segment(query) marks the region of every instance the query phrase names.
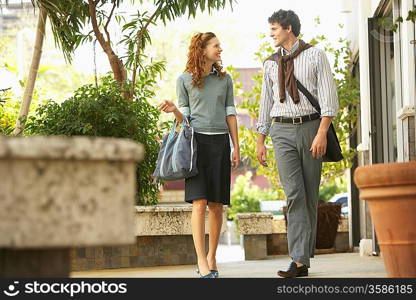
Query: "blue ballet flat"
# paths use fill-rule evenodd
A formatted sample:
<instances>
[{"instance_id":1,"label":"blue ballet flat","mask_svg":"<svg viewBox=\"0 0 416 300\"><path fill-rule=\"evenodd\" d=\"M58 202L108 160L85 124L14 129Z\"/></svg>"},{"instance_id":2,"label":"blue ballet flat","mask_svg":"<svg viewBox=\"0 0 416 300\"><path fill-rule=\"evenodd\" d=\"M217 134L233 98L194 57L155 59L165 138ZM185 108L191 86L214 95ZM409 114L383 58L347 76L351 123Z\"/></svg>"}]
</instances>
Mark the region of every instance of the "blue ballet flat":
<instances>
[{"instance_id":1,"label":"blue ballet flat","mask_svg":"<svg viewBox=\"0 0 416 300\"><path fill-rule=\"evenodd\" d=\"M207 274L202 276L202 275L199 270L198 268L196 271L196 272L200 277L201 278L217 278L218 276L218 271L214 270L211 270L211 272ZM217 275L215 273L216 271Z\"/></svg>"}]
</instances>

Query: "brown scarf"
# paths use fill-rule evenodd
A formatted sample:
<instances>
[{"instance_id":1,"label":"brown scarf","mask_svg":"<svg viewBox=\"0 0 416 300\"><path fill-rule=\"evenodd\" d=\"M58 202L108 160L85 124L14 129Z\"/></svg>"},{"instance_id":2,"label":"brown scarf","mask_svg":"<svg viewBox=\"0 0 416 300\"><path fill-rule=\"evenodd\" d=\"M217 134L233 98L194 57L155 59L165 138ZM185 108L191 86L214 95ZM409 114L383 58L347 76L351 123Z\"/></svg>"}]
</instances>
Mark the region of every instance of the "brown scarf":
<instances>
[{"instance_id":1,"label":"brown scarf","mask_svg":"<svg viewBox=\"0 0 416 300\"><path fill-rule=\"evenodd\" d=\"M278 74L279 94L280 102L283 103L286 97L285 87L293 100L296 105L300 100L295 78L294 75L294 64L293 59L299 55L303 51L313 46L305 42L300 38L298 48L292 54L288 55L282 55L280 49L277 51L278 63Z\"/></svg>"}]
</instances>

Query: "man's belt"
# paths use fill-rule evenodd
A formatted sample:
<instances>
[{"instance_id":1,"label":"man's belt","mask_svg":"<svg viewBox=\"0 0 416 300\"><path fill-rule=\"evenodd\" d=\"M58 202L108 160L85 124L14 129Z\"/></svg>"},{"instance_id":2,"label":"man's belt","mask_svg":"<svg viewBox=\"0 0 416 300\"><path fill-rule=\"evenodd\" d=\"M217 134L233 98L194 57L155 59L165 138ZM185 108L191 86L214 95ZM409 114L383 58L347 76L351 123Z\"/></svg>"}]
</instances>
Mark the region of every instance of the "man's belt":
<instances>
[{"instance_id":1,"label":"man's belt","mask_svg":"<svg viewBox=\"0 0 416 300\"><path fill-rule=\"evenodd\" d=\"M280 117L282 116L277 117L273 117L273 118L275 122L286 123L297 124L301 124L305 122L315 120L320 118L320 114L316 113L312 114L298 117Z\"/></svg>"}]
</instances>

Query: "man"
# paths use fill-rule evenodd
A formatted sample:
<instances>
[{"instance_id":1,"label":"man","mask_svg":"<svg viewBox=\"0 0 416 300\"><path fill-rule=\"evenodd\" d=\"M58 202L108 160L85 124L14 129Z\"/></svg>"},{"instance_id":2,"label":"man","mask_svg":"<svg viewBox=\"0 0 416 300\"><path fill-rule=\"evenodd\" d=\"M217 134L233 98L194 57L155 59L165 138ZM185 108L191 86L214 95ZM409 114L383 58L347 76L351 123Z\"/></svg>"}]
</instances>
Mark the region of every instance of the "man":
<instances>
[{"instance_id":1,"label":"man","mask_svg":"<svg viewBox=\"0 0 416 300\"><path fill-rule=\"evenodd\" d=\"M259 134L257 144L257 158L262 165L267 167L265 141L267 135L271 136L273 143L279 176L287 199L287 218L288 224L287 233L289 254L292 260L288 269L278 271L278 275L282 277L292 277L307 276L310 265L310 258L314 257L316 237L317 211L322 165L322 158L326 151L327 141L327 134L332 118L336 116L338 109L338 101L336 87L329 63L324 51L308 44L298 38L301 26L298 16L291 10L279 10L269 18L270 28L270 35L278 48L276 53L264 62L264 70L259 117L256 127ZM303 93L297 89L296 78L318 101L321 108L320 116Z\"/></svg>"}]
</instances>

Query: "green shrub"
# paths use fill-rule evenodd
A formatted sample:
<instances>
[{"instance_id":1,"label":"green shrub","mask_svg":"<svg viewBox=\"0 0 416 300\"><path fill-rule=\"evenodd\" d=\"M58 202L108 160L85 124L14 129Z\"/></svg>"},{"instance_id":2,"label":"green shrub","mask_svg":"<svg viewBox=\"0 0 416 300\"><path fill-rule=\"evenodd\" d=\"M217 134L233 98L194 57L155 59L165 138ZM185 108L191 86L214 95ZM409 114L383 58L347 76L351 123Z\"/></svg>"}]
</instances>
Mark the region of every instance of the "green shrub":
<instances>
[{"instance_id":1,"label":"green shrub","mask_svg":"<svg viewBox=\"0 0 416 300\"><path fill-rule=\"evenodd\" d=\"M322 203L322 201L327 202L335 195L339 193L342 193L347 191L346 187L342 185L333 182L320 187L319 192L319 199Z\"/></svg>"},{"instance_id":2,"label":"green shrub","mask_svg":"<svg viewBox=\"0 0 416 300\"><path fill-rule=\"evenodd\" d=\"M13 131L14 125L18 114L19 104L15 101L10 100L12 94L10 90L0 90L0 135L10 135Z\"/></svg>"},{"instance_id":3,"label":"green shrub","mask_svg":"<svg viewBox=\"0 0 416 300\"><path fill-rule=\"evenodd\" d=\"M155 167L158 153L161 134L158 128L159 110L148 103L147 99L153 94L151 88L138 90L132 102L121 96L123 92L119 86L110 76L102 77L102 83L97 87L91 84L85 85L76 90L73 96L59 104L51 100L36 110L36 114L28 119L24 134L37 135L62 135L71 136L80 135L110 137L129 138L144 145L145 151L145 158L142 162L138 163L137 174L138 185L137 204L156 204L159 190L158 186L159 182L152 179L151 175Z\"/></svg>"},{"instance_id":4,"label":"green shrub","mask_svg":"<svg viewBox=\"0 0 416 300\"><path fill-rule=\"evenodd\" d=\"M228 211L228 219L233 219L237 213L250 212L260 212L260 200L277 200L277 193L270 189L261 189L257 186L251 184L252 173L248 172L244 175L239 175L236 179L235 183L231 192L231 205Z\"/></svg>"},{"instance_id":5,"label":"green shrub","mask_svg":"<svg viewBox=\"0 0 416 300\"><path fill-rule=\"evenodd\" d=\"M22 100L20 96L16 96L11 89L0 89L0 135L13 135L13 132L19 112ZM39 92L35 90L33 95L32 100L30 105L29 116L33 115L33 113L38 106L45 102L40 100Z\"/></svg>"}]
</instances>

